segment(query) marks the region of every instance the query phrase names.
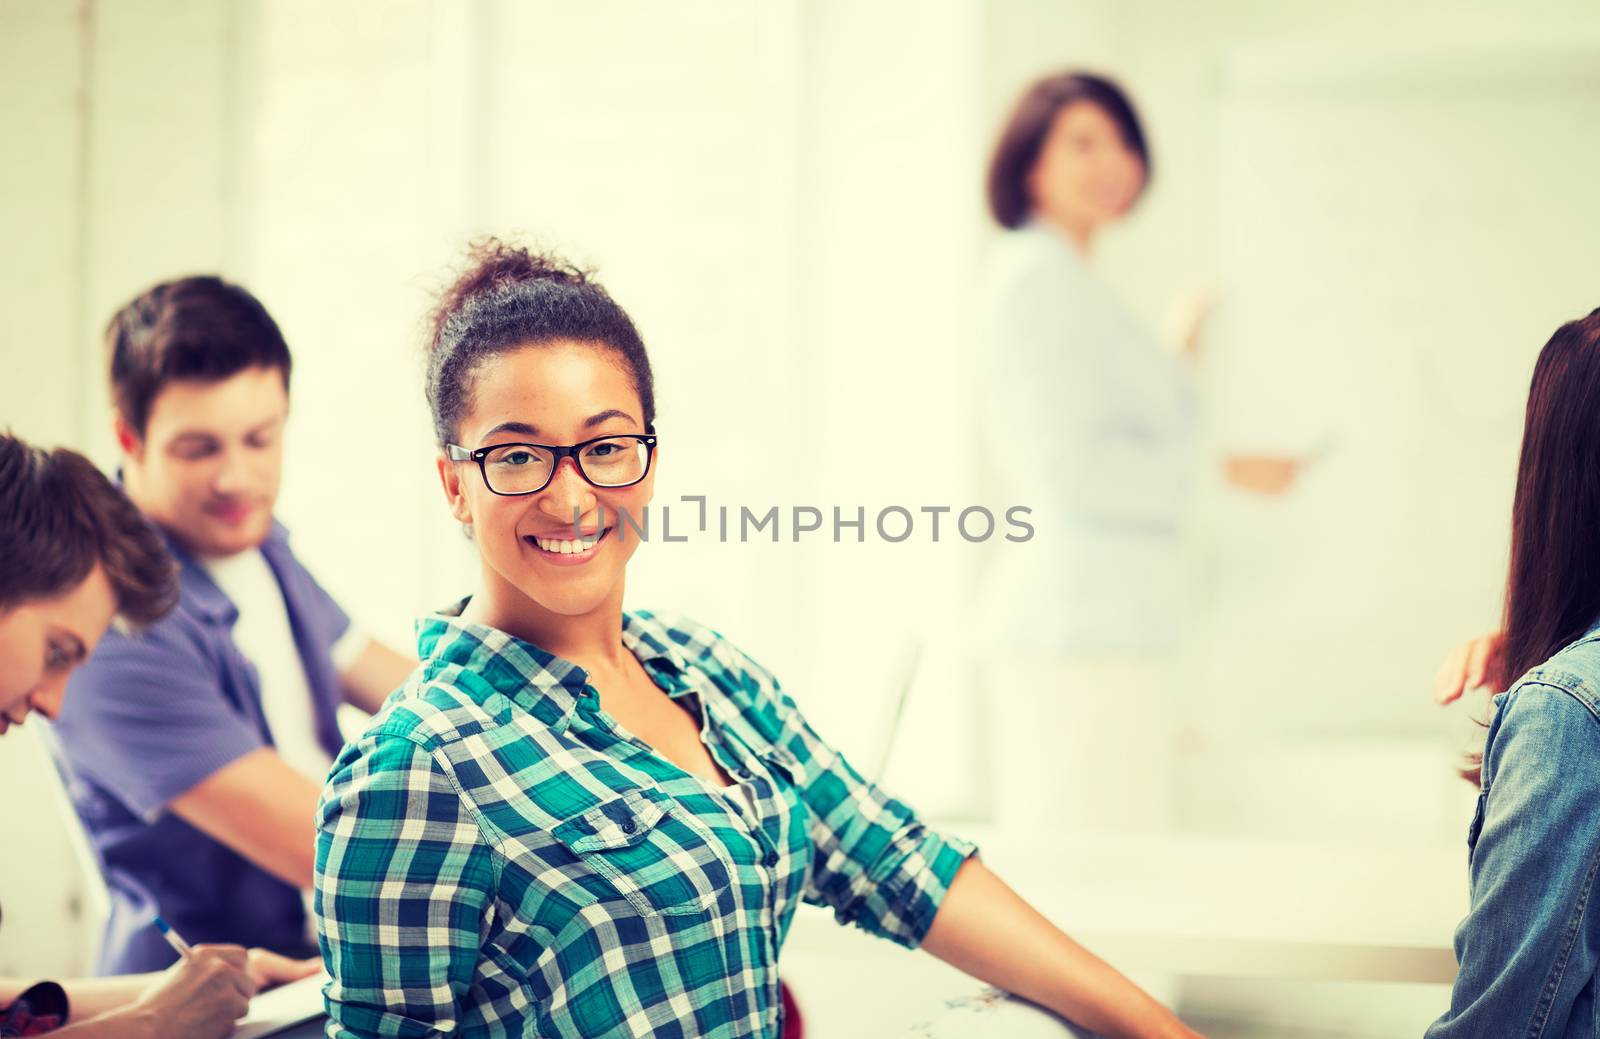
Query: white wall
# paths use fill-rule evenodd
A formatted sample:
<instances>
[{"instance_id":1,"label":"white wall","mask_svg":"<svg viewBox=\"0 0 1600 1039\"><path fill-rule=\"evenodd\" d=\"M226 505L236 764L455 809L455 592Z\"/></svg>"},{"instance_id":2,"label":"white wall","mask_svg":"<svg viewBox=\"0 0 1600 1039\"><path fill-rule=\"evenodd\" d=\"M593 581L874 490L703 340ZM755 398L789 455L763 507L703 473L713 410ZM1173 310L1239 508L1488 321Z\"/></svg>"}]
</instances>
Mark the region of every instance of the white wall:
<instances>
[{"instance_id":1,"label":"white wall","mask_svg":"<svg viewBox=\"0 0 1600 1039\"><path fill-rule=\"evenodd\" d=\"M0 164L0 225L8 242L29 242L29 248L8 248L0 257L0 290L8 304L9 319L3 334L5 369L0 381L4 404L3 421L46 441L77 441L82 435L82 386L88 377L75 333L83 307L80 284L84 259L80 177L85 143L78 118L87 47L75 5L36 0L6 7L4 32L0 34L0 98L28 100L0 105L0 138L8 142L9 161ZM53 381L72 390L61 394L43 394L36 389Z\"/></svg>"},{"instance_id":2,"label":"white wall","mask_svg":"<svg viewBox=\"0 0 1600 1039\"><path fill-rule=\"evenodd\" d=\"M227 7L197 2L60 3L25 0L0 9L0 140L7 141L7 161L0 163L0 236L12 246L0 262L0 295L9 318L1 339L0 424L44 444L68 443L106 462L110 440L100 333L114 306L159 277L225 266L230 184L226 173L231 123L226 68L231 48ZM96 898L81 882L69 842L71 822L59 810L53 769L36 742L21 733L0 749L6 845L0 852L0 973L58 972L86 962L97 927L84 911Z\"/></svg>"}]
</instances>

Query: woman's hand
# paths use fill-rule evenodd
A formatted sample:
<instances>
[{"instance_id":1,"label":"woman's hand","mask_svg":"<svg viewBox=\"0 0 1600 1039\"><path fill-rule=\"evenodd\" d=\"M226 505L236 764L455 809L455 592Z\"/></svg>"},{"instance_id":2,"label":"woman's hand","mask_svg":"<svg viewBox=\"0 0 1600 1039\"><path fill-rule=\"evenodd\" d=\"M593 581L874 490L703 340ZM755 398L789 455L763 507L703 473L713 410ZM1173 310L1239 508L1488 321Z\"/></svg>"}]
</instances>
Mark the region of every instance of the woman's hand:
<instances>
[{"instance_id":1,"label":"woman's hand","mask_svg":"<svg viewBox=\"0 0 1600 1039\"><path fill-rule=\"evenodd\" d=\"M253 948L248 951L247 969L258 991L264 991L317 974L323 967L320 959L292 959L264 949Z\"/></svg>"},{"instance_id":2,"label":"woman's hand","mask_svg":"<svg viewBox=\"0 0 1600 1039\"><path fill-rule=\"evenodd\" d=\"M1303 459L1289 456L1243 454L1227 456L1224 460L1224 477L1228 485L1238 489L1266 496L1278 496L1288 491L1296 481L1304 465Z\"/></svg>"},{"instance_id":3,"label":"woman's hand","mask_svg":"<svg viewBox=\"0 0 1600 1039\"><path fill-rule=\"evenodd\" d=\"M1216 294L1213 289L1205 288L1191 292L1180 298L1171 313L1166 326L1166 337L1180 356L1193 361L1199 356L1199 346L1206 323L1216 304Z\"/></svg>"},{"instance_id":4,"label":"woman's hand","mask_svg":"<svg viewBox=\"0 0 1600 1039\"><path fill-rule=\"evenodd\" d=\"M1433 696L1436 703L1446 705L1460 698L1466 690L1484 686L1492 674L1498 674L1504 663L1504 632L1496 631L1481 635L1455 648L1440 665L1434 680Z\"/></svg>"},{"instance_id":5,"label":"woman's hand","mask_svg":"<svg viewBox=\"0 0 1600 1039\"><path fill-rule=\"evenodd\" d=\"M968 974L1045 1007L1080 1026L1111 1039L1204 1039L1132 982L1063 933L973 856L960 867L921 945L924 950Z\"/></svg>"},{"instance_id":6,"label":"woman's hand","mask_svg":"<svg viewBox=\"0 0 1600 1039\"><path fill-rule=\"evenodd\" d=\"M199 945L159 976L127 1011L131 1025L117 1034L186 1039L223 1039L233 1032L235 1022L246 1015L250 1000L258 988L248 969L248 954L243 947L222 945Z\"/></svg>"}]
</instances>

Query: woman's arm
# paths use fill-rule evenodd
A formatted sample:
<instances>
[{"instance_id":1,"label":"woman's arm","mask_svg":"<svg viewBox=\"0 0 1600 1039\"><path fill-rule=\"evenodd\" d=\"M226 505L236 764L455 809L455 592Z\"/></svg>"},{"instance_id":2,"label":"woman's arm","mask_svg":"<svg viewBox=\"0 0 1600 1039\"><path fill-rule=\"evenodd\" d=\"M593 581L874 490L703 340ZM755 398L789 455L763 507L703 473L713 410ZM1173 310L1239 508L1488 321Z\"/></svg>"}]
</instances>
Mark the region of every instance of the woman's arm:
<instances>
[{"instance_id":1,"label":"woman's arm","mask_svg":"<svg viewBox=\"0 0 1600 1039\"><path fill-rule=\"evenodd\" d=\"M334 765L318 813L314 909L331 985L326 991L329 1019L327 1034L338 1039L366 1039L376 1036L439 1036L456 1034L464 998L473 984L497 882L490 850L453 783L427 750L385 730L346 747Z\"/></svg>"},{"instance_id":2,"label":"woman's arm","mask_svg":"<svg viewBox=\"0 0 1600 1039\"><path fill-rule=\"evenodd\" d=\"M133 1003L160 978L159 972L138 975L74 980L60 983L67 993L73 1021L81 1022L90 1020Z\"/></svg>"},{"instance_id":3,"label":"woman's arm","mask_svg":"<svg viewBox=\"0 0 1600 1039\"><path fill-rule=\"evenodd\" d=\"M72 1039L154 1039L159 1033L158 1023L147 1007L138 1012L129 1012L129 1008L162 977L158 972L138 975L71 980L59 983L66 994L72 1023L51 1035ZM0 978L0 1006L12 1003L30 987L32 983Z\"/></svg>"},{"instance_id":4,"label":"woman's arm","mask_svg":"<svg viewBox=\"0 0 1600 1039\"><path fill-rule=\"evenodd\" d=\"M1500 673L1504 666L1504 634L1501 630L1480 635L1454 649L1438 668L1434 681L1433 694L1435 702L1441 705L1447 705L1457 700L1467 691L1506 680Z\"/></svg>"},{"instance_id":5,"label":"woman's arm","mask_svg":"<svg viewBox=\"0 0 1600 1039\"><path fill-rule=\"evenodd\" d=\"M1110 1037L1194 1037L1198 1035L1120 973L1082 947L1042 916L974 856L964 863L949 888L921 945L924 949L962 971L1050 1009L1073 1022Z\"/></svg>"},{"instance_id":6,"label":"woman's arm","mask_svg":"<svg viewBox=\"0 0 1600 1039\"><path fill-rule=\"evenodd\" d=\"M1593 905L1600 888L1600 715L1586 692L1574 692L1540 681L1525 681L1507 693L1486 739L1483 774L1488 789L1481 795L1471 856L1471 909L1454 936L1458 968L1449 1010L1426 1033L1428 1039L1470 1039L1491 1035L1558 1036L1600 966L1600 922Z\"/></svg>"},{"instance_id":7,"label":"woman's arm","mask_svg":"<svg viewBox=\"0 0 1600 1039\"><path fill-rule=\"evenodd\" d=\"M237 988L234 953L223 954L203 945L197 962L184 961L170 972L74 980L60 983L67 997L72 1018L79 1023L55 1034L76 1039L90 1039L102 1035L133 1039L146 1034L147 1029L163 1027L156 1018L171 1011L175 1002L195 999L194 979L210 976L226 998ZM255 988L262 991L317 973L321 968L320 960L293 960L262 949L251 949L245 956L245 971ZM0 978L0 1006L14 1002L33 983ZM192 975L187 984L169 984L186 970ZM216 957L226 969L206 966L209 959ZM145 1004L135 1013L126 1012L143 999Z\"/></svg>"},{"instance_id":8,"label":"woman's arm","mask_svg":"<svg viewBox=\"0 0 1600 1039\"><path fill-rule=\"evenodd\" d=\"M807 721L773 675L736 649L742 687L756 691L750 710L756 725L780 724L777 748L787 754L797 775L796 793L810 811L815 854L805 900L834 907L838 919L905 946L924 948L965 972L1048 1007L1070 1019L1111 1037L1192 1037L1197 1035L1124 977L1071 940L1013 892L979 861L972 845L929 830L909 807L862 777Z\"/></svg>"},{"instance_id":9,"label":"woman's arm","mask_svg":"<svg viewBox=\"0 0 1600 1039\"><path fill-rule=\"evenodd\" d=\"M233 1033L235 1021L244 1016L257 985L250 971L247 951L237 946L198 946L166 972L124 978L100 979L66 984L73 1023L52 1035L65 1039L220 1039Z\"/></svg>"}]
</instances>

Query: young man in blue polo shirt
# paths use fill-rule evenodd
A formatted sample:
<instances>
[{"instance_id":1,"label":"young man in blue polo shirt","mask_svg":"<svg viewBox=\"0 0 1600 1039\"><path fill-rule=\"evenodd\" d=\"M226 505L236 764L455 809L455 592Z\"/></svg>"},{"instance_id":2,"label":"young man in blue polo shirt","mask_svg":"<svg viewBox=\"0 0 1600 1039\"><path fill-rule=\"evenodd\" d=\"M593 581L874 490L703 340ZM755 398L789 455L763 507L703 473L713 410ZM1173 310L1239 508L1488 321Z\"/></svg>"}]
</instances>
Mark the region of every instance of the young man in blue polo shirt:
<instances>
[{"instance_id":1,"label":"young man in blue polo shirt","mask_svg":"<svg viewBox=\"0 0 1600 1039\"><path fill-rule=\"evenodd\" d=\"M136 637L109 632L93 658L74 676L54 733L76 808L102 861L113 907L99 965L103 974L148 971L168 965L175 956L152 923L158 913L190 941L250 944L301 956L316 950L302 896L312 883L315 806L328 766L342 743L334 714L342 702L373 711L416 663L364 636L298 560L272 514L281 475L291 358L283 336L263 306L244 289L210 276L159 284L125 306L107 328L112 387L126 493L163 534L180 567L181 599L172 614Z\"/></svg>"}]
</instances>

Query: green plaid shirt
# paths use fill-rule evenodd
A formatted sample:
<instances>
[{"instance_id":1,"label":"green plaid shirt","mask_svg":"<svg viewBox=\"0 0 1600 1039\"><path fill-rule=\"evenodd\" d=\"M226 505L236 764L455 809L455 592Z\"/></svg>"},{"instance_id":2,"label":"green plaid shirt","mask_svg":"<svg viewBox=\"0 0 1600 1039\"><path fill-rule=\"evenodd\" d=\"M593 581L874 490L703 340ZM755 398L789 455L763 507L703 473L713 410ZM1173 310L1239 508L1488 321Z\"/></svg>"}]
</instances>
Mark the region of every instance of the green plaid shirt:
<instances>
[{"instance_id":1,"label":"green plaid shirt","mask_svg":"<svg viewBox=\"0 0 1600 1039\"><path fill-rule=\"evenodd\" d=\"M954 875L974 846L928 830L910 809L865 780L811 728L773 676L710 628L645 612L624 613L623 642L660 687L700 715L707 748L738 784L726 790L675 767L615 724L581 668L495 629L460 621L455 610L419 621L421 667L335 762L319 808L315 905L324 956L333 980L327 991L330 1037L768 1037L780 1034L777 961L799 899L832 907L838 919L912 948L921 942Z\"/></svg>"}]
</instances>

